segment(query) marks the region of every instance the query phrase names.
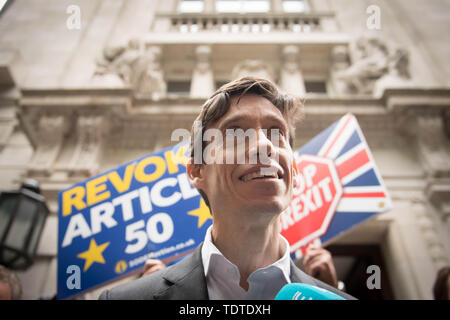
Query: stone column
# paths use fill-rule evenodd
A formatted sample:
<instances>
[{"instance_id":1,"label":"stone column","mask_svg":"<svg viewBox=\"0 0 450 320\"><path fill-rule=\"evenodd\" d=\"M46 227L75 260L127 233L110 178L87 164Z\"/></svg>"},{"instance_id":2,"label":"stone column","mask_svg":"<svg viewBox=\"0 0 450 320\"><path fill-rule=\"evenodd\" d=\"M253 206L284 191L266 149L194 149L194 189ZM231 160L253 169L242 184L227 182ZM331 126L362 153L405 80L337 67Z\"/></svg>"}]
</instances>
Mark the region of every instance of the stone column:
<instances>
[{"instance_id":1,"label":"stone column","mask_svg":"<svg viewBox=\"0 0 450 320\"><path fill-rule=\"evenodd\" d=\"M283 12L282 1L284 0L270 0L270 7L272 12L275 13L281 13Z\"/></svg>"},{"instance_id":2,"label":"stone column","mask_svg":"<svg viewBox=\"0 0 450 320\"><path fill-rule=\"evenodd\" d=\"M215 90L215 86L213 72L211 66L210 60L211 56L211 47L207 45L199 45L195 50L197 61L193 73L191 82L190 97L195 98L208 98Z\"/></svg>"},{"instance_id":3,"label":"stone column","mask_svg":"<svg viewBox=\"0 0 450 320\"><path fill-rule=\"evenodd\" d=\"M203 10L204 13L215 13L216 9L216 8L215 4L216 0L203 0L204 5Z\"/></svg>"},{"instance_id":4,"label":"stone column","mask_svg":"<svg viewBox=\"0 0 450 320\"><path fill-rule=\"evenodd\" d=\"M293 94L299 96L305 96L305 89L304 80L300 69L298 64L299 56L299 47L292 45L284 46L282 50L283 60L283 64L281 69L280 82L282 89L288 93Z\"/></svg>"},{"instance_id":5,"label":"stone column","mask_svg":"<svg viewBox=\"0 0 450 320\"><path fill-rule=\"evenodd\" d=\"M415 217L423 238L426 244L427 250L431 258L436 269L437 270L447 265L449 261L445 253L445 249L443 245L440 241L437 235L438 232L434 223L430 216L430 214L427 209L423 202L419 201L413 201L412 206L413 213Z\"/></svg>"},{"instance_id":6,"label":"stone column","mask_svg":"<svg viewBox=\"0 0 450 320\"><path fill-rule=\"evenodd\" d=\"M340 45L338 46L333 46L331 55L332 63L330 72L333 90L333 94L337 96L345 95L345 94L349 93L348 90L347 83L339 79L336 75L341 71L346 70L350 66L348 54L348 50L347 46Z\"/></svg>"}]
</instances>

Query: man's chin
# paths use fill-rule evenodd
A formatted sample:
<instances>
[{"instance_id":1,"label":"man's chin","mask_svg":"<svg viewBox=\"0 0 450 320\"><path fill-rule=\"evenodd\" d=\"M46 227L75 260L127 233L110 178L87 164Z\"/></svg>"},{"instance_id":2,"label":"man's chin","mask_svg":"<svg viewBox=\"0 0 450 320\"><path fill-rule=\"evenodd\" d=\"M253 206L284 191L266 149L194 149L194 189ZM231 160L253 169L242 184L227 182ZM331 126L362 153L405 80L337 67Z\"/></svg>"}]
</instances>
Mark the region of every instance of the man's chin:
<instances>
[{"instance_id":1,"label":"man's chin","mask_svg":"<svg viewBox=\"0 0 450 320\"><path fill-rule=\"evenodd\" d=\"M258 200L254 199L245 206L245 211L252 213L264 214L277 215L281 214L288 206L290 204L285 201L274 199L264 199Z\"/></svg>"}]
</instances>

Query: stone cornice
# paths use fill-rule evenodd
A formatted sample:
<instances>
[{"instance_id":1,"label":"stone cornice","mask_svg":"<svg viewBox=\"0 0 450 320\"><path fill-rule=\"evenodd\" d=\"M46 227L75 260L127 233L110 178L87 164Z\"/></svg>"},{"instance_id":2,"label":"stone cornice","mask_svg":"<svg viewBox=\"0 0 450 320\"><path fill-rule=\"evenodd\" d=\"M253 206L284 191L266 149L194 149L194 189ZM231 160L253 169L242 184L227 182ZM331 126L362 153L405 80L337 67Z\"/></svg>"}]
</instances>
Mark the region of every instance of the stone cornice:
<instances>
[{"instance_id":1,"label":"stone cornice","mask_svg":"<svg viewBox=\"0 0 450 320\"><path fill-rule=\"evenodd\" d=\"M59 111L76 108L89 108L92 112L96 107L103 108L118 107L132 115L146 115L165 114L169 115L186 114L197 114L205 99L192 98L174 95L158 100L153 100L145 95L133 95L132 90L127 88L95 89L60 89L54 88L52 89L22 89L20 98L18 102L20 111L25 111L29 108L36 108L55 111ZM376 98L369 96L363 96L333 97L315 94L306 94L305 99L305 113L313 115L338 115L349 112L359 115L385 115L391 113L403 112L407 110L422 113L430 113L440 110L450 108L450 88L435 88L431 89L415 88L405 88L403 89L386 89L382 97Z\"/></svg>"},{"instance_id":2,"label":"stone cornice","mask_svg":"<svg viewBox=\"0 0 450 320\"><path fill-rule=\"evenodd\" d=\"M32 107L44 107L48 108L55 107L61 108L68 107L91 107L96 106L100 107L125 106L130 99L131 94L131 90L127 88L95 89L85 89L81 88L67 89L50 88L52 89L22 89L19 104L21 108Z\"/></svg>"},{"instance_id":3,"label":"stone cornice","mask_svg":"<svg viewBox=\"0 0 450 320\"><path fill-rule=\"evenodd\" d=\"M301 18L330 18L335 16L335 13L332 11L316 11L312 12L285 12L281 13L265 12L245 12L245 18L249 20L255 18L263 18L267 19L276 18L287 18L291 17L300 19ZM226 18L230 19L237 18L242 18L243 14L239 12L228 12L206 13L201 12L191 13L186 12L186 13L180 12L182 13L165 12L161 11L156 13L156 17L169 18L179 18L183 19L194 18L198 19L203 18Z\"/></svg>"},{"instance_id":4,"label":"stone cornice","mask_svg":"<svg viewBox=\"0 0 450 320\"><path fill-rule=\"evenodd\" d=\"M145 43L153 45L171 45L194 44L203 44L207 43L212 45L217 44L242 44L246 45L253 44L268 44L272 45L283 44L310 45L347 45L350 41L348 34L334 32L332 33L289 33L289 37L286 37L286 33L281 31L277 32L275 31L265 34L253 34L249 35L244 33L230 34L226 37L223 37L221 32L195 33L185 33L166 32L152 33L145 36Z\"/></svg>"}]
</instances>

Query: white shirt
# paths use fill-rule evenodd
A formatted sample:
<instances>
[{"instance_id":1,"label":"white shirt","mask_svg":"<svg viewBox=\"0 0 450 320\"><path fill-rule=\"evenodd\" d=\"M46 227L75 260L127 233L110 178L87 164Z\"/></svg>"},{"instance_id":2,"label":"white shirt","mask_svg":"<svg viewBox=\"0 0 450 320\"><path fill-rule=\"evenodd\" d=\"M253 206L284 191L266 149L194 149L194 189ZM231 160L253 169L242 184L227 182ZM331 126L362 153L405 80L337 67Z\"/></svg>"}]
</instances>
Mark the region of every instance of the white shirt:
<instances>
[{"instance_id":1,"label":"white shirt","mask_svg":"<svg viewBox=\"0 0 450 320\"><path fill-rule=\"evenodd\" d=\"M223 299L232 300L273 300L282 287L290 282L290 254L289 243L284 237L280 236L285 242L285 251L281 259L267 267L254 271L248 278L249 289L246 291L239 285L240 281L240 273L238 268L226 258L223 255L212 242L211 231L212 226L207 230L201 253L209 297L212 300L219 300Z\"/></svg>"}]
</instances>

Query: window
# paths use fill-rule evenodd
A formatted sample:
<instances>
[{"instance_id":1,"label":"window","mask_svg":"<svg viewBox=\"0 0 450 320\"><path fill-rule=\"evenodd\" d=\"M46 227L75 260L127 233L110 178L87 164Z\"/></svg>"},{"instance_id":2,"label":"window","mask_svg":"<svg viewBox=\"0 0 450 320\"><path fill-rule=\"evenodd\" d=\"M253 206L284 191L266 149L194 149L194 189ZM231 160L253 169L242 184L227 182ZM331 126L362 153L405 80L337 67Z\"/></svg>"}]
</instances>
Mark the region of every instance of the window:
<instances>
[{"instance_id":1,"label":"window","mask_svg":"<svg viewBox=\"0 0 450 320\"><path fill-rule=\"evenodd\" d=\"M305 89L307 93L322 93L326 94L327 93L326 82L324 81L305 81Z\"/></svg>"},{"instance_id":2,"label":"window","mask_svg":"<svg viewBox=\"0 0 450 320\"><path fill-rule=\"evenodd\" d=\"M286 12L305 12L306 10L306 5L305 0L283 0L283 10Z\"/></svg>"},{"instance_id":3,"label":"window","mask_svg":"<svg viewBox=\"0 0 450 320\"><path fill-rule=\"evenodd\" d=\"M203 10L203 0L180 0L179 5L179 11L182 12L192 13L193 12L202 12Z\"/></svg>"},{"instance_id":4,"label":"window","mask_svg":"<svg viewBox=\"0 0 450 320\"><path fill-rule=\"evenodd\" d=\"M185 80L169 80L167 84L167 90L168 94L187 95L189 95L190 91L190 82L189 80L183 81Z\"/></svg>"},{"instance_id":5,"label":"window","mask_svg":"<svg viewBox=\"0 0 450 320\"><path fill-rule=\"evenodd\" d=\"M219 12L268 12L270 9L270 5L269 0L216 0L216 11Z\"/></svg>"}]
</instances>

